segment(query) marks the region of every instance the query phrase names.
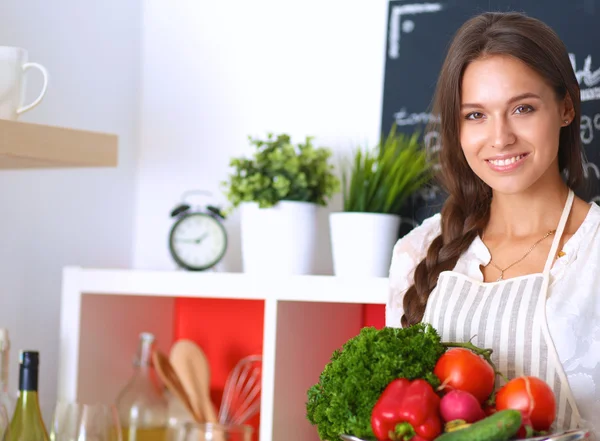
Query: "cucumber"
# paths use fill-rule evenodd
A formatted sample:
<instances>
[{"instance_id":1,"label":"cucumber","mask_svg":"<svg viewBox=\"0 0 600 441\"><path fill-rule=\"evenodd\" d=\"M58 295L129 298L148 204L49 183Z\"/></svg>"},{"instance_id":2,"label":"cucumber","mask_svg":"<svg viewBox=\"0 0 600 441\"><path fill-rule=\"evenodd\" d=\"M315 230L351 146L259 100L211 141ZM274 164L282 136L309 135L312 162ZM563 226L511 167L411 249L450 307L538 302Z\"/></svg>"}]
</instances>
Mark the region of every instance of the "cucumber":
<instances>
[{"instance_id":1,"label":"cucumber","mask_svg":"<svg viewBox=\"0 0 600 441\"><path fill-rule=\"evenodd\" d=\"M517 433L521 425L522 421L521 413L517 410L507 409L495 413L492 415L472 424L468 427L454 431L445 433L436 438L435 441L507 441Z\"/></svg>"}]
</instances>

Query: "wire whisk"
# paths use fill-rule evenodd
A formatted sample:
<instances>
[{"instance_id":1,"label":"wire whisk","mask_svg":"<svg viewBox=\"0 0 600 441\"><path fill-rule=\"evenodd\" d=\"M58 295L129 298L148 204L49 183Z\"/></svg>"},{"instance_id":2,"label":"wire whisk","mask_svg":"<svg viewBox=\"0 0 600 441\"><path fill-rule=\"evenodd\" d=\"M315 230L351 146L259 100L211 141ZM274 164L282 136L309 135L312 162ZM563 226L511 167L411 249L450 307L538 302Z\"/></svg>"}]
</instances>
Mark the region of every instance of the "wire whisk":
<instances>
[{"instance_id":1,"label":"wire whisk","mask_svg":"<svg viewBox=\"0 0 600 441\"><path fill-rule=\"evenodd\" d=\"M226 381L224 390L222 403L219 410L218 420L222 424L243 424L260 411L261 382L262 372L262 356L258 355L252 355L243 358L238 362L230 374Z\"/></svg>"}]
</instances>

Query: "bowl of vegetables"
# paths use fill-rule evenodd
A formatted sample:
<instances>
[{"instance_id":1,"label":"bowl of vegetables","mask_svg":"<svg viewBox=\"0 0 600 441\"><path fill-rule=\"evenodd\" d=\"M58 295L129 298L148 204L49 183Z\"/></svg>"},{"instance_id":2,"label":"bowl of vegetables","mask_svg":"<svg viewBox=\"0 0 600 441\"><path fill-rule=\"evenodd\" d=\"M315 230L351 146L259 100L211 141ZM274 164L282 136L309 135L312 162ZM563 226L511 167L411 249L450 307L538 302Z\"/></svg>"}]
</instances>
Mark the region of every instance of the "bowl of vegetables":
<instances>
[{"instance_id":1,"label":"bowl of vegetables","mask_svg":"<svg viewBox=\"0 0 600 441\"><path fill-rule=\"evenodd\" d=\"M366 327L334 353L322 372L317 383L307 391L306 411L308 420L316 426L321 441L505 441L522 439L568 441L588 438L592 434L586 430L551 433L556 417L556 401L552 389L541 379L531 376L523 376L505 380L504 385L496 389L497 376L501 376L491 359L492 350L479 348L470 343L442 342L438 332L430 324L420 323L407 328L382 328Z\"/></svg>"}]
</instances>

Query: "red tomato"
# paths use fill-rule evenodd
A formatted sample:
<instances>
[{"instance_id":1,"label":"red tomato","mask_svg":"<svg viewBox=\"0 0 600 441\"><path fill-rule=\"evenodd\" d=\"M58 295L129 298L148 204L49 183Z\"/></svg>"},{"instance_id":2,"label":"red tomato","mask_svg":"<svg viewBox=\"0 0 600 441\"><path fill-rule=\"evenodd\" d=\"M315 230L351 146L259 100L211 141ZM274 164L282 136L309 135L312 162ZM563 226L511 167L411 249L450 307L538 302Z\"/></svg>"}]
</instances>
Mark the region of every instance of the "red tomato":
<instances>
[{"instance_id":1,"label":"red tomato","mask_svg":"<svg viewBox=\"0 0 600 441\"><path fill-rule=\"evenodd\" d=\"M520 410L524 416L528 416L535 431L547 431L555 420L556 414L556 405L554 393L550 387L543 380L530 376L528 377L519 377L510 381L498 390L496 397L496 406L497 410L511 409Z\"/></svg>"},{"instance_id":2,"label":"red tomato","mask_svg":"<svg viewBox=\"0 0 600 441\"><path fill-rule=\"evenodd\" d=\"M476 397L481 404L488 399L494 388L495 374L493 369L487 361L478 355L467 349L463 348L454 348L447 351L439 358L434 369L434 373L440 380L445 389L455 389L465 391L470 393Z\"/></svg>"}]
</instances>

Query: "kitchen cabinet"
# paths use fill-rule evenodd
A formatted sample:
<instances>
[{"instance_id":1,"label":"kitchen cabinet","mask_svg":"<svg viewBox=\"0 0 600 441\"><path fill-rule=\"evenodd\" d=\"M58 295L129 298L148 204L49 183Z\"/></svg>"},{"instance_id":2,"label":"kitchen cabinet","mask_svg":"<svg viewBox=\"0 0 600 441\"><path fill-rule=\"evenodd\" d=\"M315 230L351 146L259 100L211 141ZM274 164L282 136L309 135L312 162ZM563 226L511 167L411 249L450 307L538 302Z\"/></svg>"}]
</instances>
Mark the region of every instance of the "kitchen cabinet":
<instances>
[{"instance_id":1,"label":"kitchen cabinet","mask_svg":"<svg viewBox=\"0 0 600 441\"><path fill-rule=\"evenodd\" d=\"M132 359L140 332L151 331L157 336L158 349L167 353L176 336L178 316L198 300L192 315L197 324L212 323L212 327L205 328L203 337L206 341L223 342L230 327L240 327L239 312L257 315L262 324L262 342L263 370L259 440L315 441L319 439L316 430L305 418L306 390L315 383L334 350L359 332L363 324L363 308L365 304L384 305L387 297L388 278L343 278L332 276L260 276L238 273L127 270L68 267L63 270L58 390L59 399L111 402L130 375ZM239 329L238 337L244 338L244 329Z\"/></svg>"},{"instance_id":2,"label":"kitchen cabinet","mask_svg":"<svg viewBox=\"0 0 600 441\"><path fill-rule=\"evenodd\" d=\"M118 139L116 135L97 132L0 119L0 169L54 168L65 167L113 167L117 165L118 145Z\"/></svg>"}]
</instances>

